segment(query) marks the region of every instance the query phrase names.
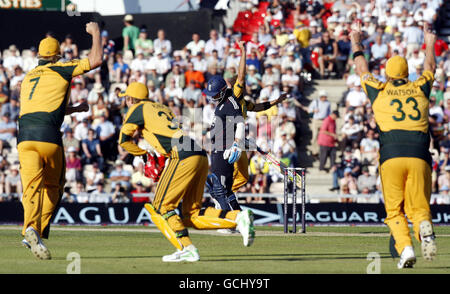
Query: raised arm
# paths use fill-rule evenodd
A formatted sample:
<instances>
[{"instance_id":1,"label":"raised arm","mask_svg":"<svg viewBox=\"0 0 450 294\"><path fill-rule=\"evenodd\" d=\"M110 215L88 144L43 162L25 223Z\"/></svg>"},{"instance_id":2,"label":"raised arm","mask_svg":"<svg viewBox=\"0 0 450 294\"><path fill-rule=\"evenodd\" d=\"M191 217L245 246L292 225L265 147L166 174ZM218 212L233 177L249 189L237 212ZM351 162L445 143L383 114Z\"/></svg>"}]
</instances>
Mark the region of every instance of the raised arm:
<instances>
[{"instance_id":1,"label":"raised arm","mask_svg":"<svg viewBox=\"0 0 450 294\"><path fill-rule=\"evenodd\" d=\"M93 69L101 65L102 64L103 54L103 49L101 43L100 31L97 23L95 22L90 22L86 24L86 32L92 36L92 46L90 51L88 55L88 59L90 64L91 69Z\"/></svg>"},{"instance_id":2,"label":"raised arm","mask_svg":"<svg viewBox=\"0 0 450 294\"><path fill-rule=\"evenodd\" d=\"M429 24L425 22L424 27L424 41L426 46L425 53L424 70L426 70L430 71L434 73L436 68L435 55L435 43L437 39L437 36L430 30L429 25Z\"/></svg>"},{"instance_id":3,"label":"raised arm","mask_svg":"<svg viewBox=\"0 0 450 294\"><path fill-rule=\"evenodd\" d=\"M361 23L359 22L355 22L352 26L352 30L350 34L351 43L353 55L353 58L355 66L356 66L355 71L360 77L362 75L361 74L369 72L368 64L364 56L364 46L362 45L361 34Z\"/></svg>"},{"instance_id":4,"label":"raised arm","mask_svg":"<svg viewBox=\"0 0 450 294\"><path fill-rule=\"evenodd\" d=\"M245 42L240 40L238 44L241 51L241 56L239 64L238 72L237 81L240 85L244 85L245 81L246 71L246 53Z\"/></svg>"},{"instance_id":5,"label":"raised arm","mask_svg":"<svg viewBox=\"0 0 450 294\"><path fill-rule=\"evenodd\" d=\"M288 93L282 93L279 98L275 100L269 102L259 103L255 104L253 110L250 111L253 111L258 112L266 110L272 107L273 106L278 104L282 102L288 97Z\"/></svg>"}]
</instances>

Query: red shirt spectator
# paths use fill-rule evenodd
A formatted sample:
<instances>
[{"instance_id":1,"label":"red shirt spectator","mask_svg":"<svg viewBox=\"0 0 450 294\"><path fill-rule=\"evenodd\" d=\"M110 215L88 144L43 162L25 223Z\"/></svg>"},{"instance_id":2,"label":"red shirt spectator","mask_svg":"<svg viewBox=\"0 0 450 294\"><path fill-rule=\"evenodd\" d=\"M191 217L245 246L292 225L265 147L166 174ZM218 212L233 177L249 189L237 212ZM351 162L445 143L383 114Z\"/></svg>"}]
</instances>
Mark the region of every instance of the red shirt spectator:
<instances>
[{"instance_id":1,"label":"red shirt spectator","mask_svg":"<svg viewBox=\"0 0 450 294\"><path fill-rule=\"evenodd\" d=\"M252 36L251 40L248 41L246 45L247 49L247 56L250 56L251 52L255 49L259 51L262 54L264 54L265 50L265 45L259 41L259 36L257 32L256 32L252 34ZM236 51L241 51L239 50L238 50ZM238 47L237 49L239 49Z\"/></svg>"},{"instance_id":2,"label":"red shirt spectator","mask_svg":"<svg viewBox=\"0 0 450 294\"><path fill-rule=\"evenodd\" d=\"M137 182L139 183L136 183L136 189L132 190L131 192L132 198L132 202L139 203L145 202L149 202L150 200L149 196L147 196L141 195L148 193L141 182Z\"/></svg>"},{"instance_id":3,"label":"red shirt spectator","mask_svg":"<svg viewBox=\"0 0 450 294\"><path fill-rule=\"evenodd\" d=\"M322 146L330 147L334 147L336 143L336 120L337 116L336 112L331 113L327 118L325 118L320 129L318 137L318 144Z\"/></svg>"},{"instance_id":4,"label":"red shirt spectator","mask_svg":"<svg viewBox=\"0 0 450 294\"><path fill-rule=\"evenodd\" d=\"M438 58L439 57L449 49L447 43L441 39L437 39L435 43L435 54ZM422 47L423 50L425 50L427 45L423 44Z\"/></svg>"}]
</instances>

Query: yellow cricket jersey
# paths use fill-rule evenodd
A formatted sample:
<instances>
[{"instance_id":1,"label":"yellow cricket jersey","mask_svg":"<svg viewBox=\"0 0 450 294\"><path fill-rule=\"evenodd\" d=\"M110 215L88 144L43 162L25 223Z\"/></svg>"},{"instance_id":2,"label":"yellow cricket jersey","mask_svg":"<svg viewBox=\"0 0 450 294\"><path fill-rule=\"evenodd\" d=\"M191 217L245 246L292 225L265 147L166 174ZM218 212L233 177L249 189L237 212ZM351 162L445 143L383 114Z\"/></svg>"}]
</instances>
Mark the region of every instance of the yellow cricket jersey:
<instances>
[{"instance_id":1,"label":"yellow cricket jersey","mask_svg":"<svg viewBox=\"0 0 450 294\"><path fill-rule=\"evenodd\" d=\"M375 118L380 135L380 164L391 158L402 157L415 157L423 159L431 165L431 156L429 152L430 137L428 121L429 105L429 97L434 79L434 74L430 71L424 71L421 77L413 82L405 80L396 80L385 83L380 82L369 73L365 73L361 75L361 83L364 90L371 102Z\"/></svg>"},{"instance_id":2,"label":"yellow cricket jersey","mask_svg":"<svg viewBox=\"0 0 450 294\"><path fill-rule=\"evenodd\" d=\"M144 101L133 105L128 109L119 137L119 145L135 156L143 155L148 152L142 149L136 145L133 139L134 133L139 130L142 131L142 135L147 142L160 154L167 157L183 159L193 155L206 155L206 152L188 136L184 135L172 111L166 106L162 104L148 101Z\"/></svg>"},{"instance_id":3,"label":"yellow cricket jersey","mask_svg":"<svg viewBox=\"0 0 450 294\"><path fill-rule=\"evenodd\" d=\"M61 62L51 63L41 59L36 67L27 73L22 83L20 95L20 113L18 121L19 129L17 143L24 141L36 141L54 143L62 146L62 142L60 129L64 118L70 94L70 86L72 77L82 74L90 70L89 60L87 58L80 60L74 60L67 62Z\"/></svg>"},{"instance_id":4,"label":"yellow cricket jersey","mask_svg":"<svg viewBox=\"0 0 450 294\"><path fill-rule=\"evenodd\" d=\"M255 106L252 102L245 100L243 96L243 92L244 86L236 82L233 87L232 92L233 90L233 96L239 104L241 108L243 117L245 120L247 117L247 111L253 111Z\"/></svg>"}]
</instances>

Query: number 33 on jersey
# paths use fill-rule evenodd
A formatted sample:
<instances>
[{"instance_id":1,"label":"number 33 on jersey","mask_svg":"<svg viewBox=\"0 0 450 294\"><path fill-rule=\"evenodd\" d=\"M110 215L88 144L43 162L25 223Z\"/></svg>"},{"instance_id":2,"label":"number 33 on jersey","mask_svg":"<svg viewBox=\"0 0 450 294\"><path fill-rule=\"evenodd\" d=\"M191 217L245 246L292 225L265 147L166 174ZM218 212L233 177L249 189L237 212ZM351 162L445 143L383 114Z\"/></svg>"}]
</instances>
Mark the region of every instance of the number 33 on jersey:
<instances>
[{"instance_id":1,"label":"number 33 on jersey","mask_svg":"<svg viewBox=\"0 0 450 294\"><path fill-rule=\"evenodd\" d=\"M428 71L424 71L423 75L414 82L403 80L396 80L392 82L383 83L374 78L370 73L362 75L361 83L367 95L371 102L375 115L375 119L379 128L383 132L388 132L392 130L399 130L416 131L428 133L428 129L429 97L434 79L432 72Z\"/></svg>"}]
</instances>

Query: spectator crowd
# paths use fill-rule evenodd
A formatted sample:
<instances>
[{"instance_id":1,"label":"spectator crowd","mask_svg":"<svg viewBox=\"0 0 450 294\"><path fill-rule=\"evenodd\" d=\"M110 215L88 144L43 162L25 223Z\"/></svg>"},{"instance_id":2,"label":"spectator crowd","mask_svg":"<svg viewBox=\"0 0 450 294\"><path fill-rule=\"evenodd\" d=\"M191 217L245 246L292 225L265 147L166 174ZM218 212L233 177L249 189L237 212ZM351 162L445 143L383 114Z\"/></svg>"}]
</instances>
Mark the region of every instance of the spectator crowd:
<instances>
[{"instance_id":1,"label":"spectator crowd","mask_svg":"<svg viewBox=\"0 0 450 294\"><path fill-rule=\"evenodd\" d=\"M286 1L231 0L235 14L233 25L222 30L212 29L204 41L197 32L192 34L192 40L180 48L174 48L162 28L152 37L145 24L135 23L132 15L126 15L123 20L123 47L119 48L110 37L107 29L101 32L104 57L103 66L73 79L69 103L75 105L86 101L90 106L89 111L66 116L61 129L66 156L66 186L62 202L135 202L148 201L147 193L155 191L156 183L144 176L144 160L128 153L117 144L119 131L127 108L123 98L118 96L130 82L137 81L148 85L150 100L167 105L179 119L184 130L208 151L209 137L208 128L212 122L215 105L201 93L209 78L215 75L222 75L231 87L236 76L240 57L239 40L246 40L247 70L244 99L257 103L275 100L285 91L291 96L281 104L262 112L247 112L248 136L255 138L261 149L270 151L288 165L299 166L298 149L303 112L309 114L312 136L309 153L320 162L319 170L334 175L331 190L343 194L371 194L381 190L377 169L379 144L372 109L354 70L349 35L352 23L359 18L363 24L365 55L375 76L383 82L385 63L390 56L401 55L408 59L411 81L421 75L424 56L422 25L426 22L433 24L437 21L439 8L443 5L443 0L415 1L411 0L329 1ZM19 50L14 44L1 53L0 78L0 194L5 193L9 198L21 192L16 146L17 123L21 82L28 71L36 66L38 61L36 48ZM432 142L430 149L433 155L433 192L447 195L450 188L450 136L449 125L450 103L450 53L446 41L439 39L435 48L437 64L436 79L431 92L429 117ZM249 152L249 182L239 191L249 193L268 193L273 183L282 181L282 175L257 152ZM307 101L302 94L311 77L315 79L343 79L348 88L335 108L328 99L327 89L320 89L318 96ZM61 41L61 59L86 58L88 51L80 47L70 34ZM143 140L137 140L141 148L151 150L150 146ZM261 202L262 198L248 197L246 201ZM342 120L342 127L337 129L337 119Z\"/></svg>"}]
</instances>

